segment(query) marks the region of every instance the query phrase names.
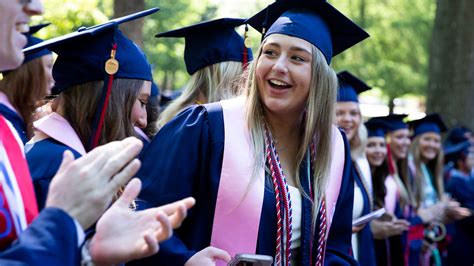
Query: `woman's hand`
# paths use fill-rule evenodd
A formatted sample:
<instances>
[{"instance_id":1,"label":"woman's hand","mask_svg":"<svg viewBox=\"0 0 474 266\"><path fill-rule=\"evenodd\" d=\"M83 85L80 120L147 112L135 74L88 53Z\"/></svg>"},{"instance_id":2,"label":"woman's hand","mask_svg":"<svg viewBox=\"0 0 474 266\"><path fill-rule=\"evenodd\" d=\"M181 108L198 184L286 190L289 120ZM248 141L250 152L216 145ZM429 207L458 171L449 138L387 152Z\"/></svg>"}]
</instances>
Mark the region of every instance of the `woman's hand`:
<instances>
[{"instance_id":1,"label":"woman's hand","mask_svg":"<svg viewBox=\"0 0 474 266\"><path fill-rule=\"evenodd\" d=\"M187 214L187 210L193 206L195 202L193 198L188 198L174 203L159 207L136 212L130 209L130 205L140 192L141 187L141 183L139 179L133 179L126 187L123 193L119 198L104 214L98 221L95 234L90 242L89 251L93 261L97 265L108 265L126 262L131 260L143 258L157 253L159 248L159 243L170 238L173 232L173 228L179 227Z\"/></svg>"},{"instance_id":2,"label":"woman's hand","mask_svg":"<svg viewBox=\"0 0 474 266\"><path fill-rule=\"evenodd\" d=\"M445 211L445 216L444 220L447 224L454 221L463 219L468 217L471 215L471 211L467 208L461 207L459 202L452 200L451 200L446 204Z\"/></svg>"},{"instance_id":3,"label":"woman's hand","mask_svg":"<svg viewBox=\"0 0 474 266\"><path fill-rule=\"evenodd\" d=\"M359 232L364 228L366 224L364 224L357 226L353 226L352 229L352 233L354 234Z\"/></svg>"},{"instance_id":4,"label":"woman's hand","mask_svg":"<svg viewBox=\"0 0 474 266\"><path fill-rule=\"evenodd\" d=\"M185 264L185 266L212 266L216 265L216 260L221 260L227 263L231 260L231 256L226 251L213 247L210 246L200 251L191 257Z\"/></svg>"},{"instance_id":5,"label":"woman's hand","mask_svg":"<svg viewBox=\"0 0 474 266\"><path fill-rule=\"evenodd\" d=\"M407 221L402 219L398 220L399 219L394 219L390 221L385 221L375 220L371 222L370 227L371 225L371 230L375 239L385 239L389 237L397 235L401 235L403 232L408 230L410 225L411 224Z\"/></svg>"}]
</instances>

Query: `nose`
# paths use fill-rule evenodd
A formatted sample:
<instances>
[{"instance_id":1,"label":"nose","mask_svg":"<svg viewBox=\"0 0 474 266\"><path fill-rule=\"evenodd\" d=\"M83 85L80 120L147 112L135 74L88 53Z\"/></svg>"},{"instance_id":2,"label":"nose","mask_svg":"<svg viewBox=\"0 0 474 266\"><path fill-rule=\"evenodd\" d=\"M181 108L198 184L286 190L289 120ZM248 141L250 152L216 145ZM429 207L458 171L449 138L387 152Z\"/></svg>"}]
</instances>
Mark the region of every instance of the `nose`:
<instances>
[{"instance_id":1,"label":"nose","mask_svg":"<svg viewBox=\"0 0 474 266\"><path fill-rule=\"evenodd\" d=\"M147 113L145 109L142 114L136 123L136 126L142 129L146 128L147 126Z\"/></svg>"},{"instance_id":2,"label":"nose","mask_svg":"<svg viewBox=\"0 0 474 266\"><path fill-rule=\"evenodd\" d=\"M273 70L279 73L287 73L288 71L287 63L286 58L284 55L280 55L273 66Z\"/></svg>"},{"instance_id":3,"label":"nose","mask_svg":"<svg viewBox=\"0 0 474 266\"><path fill-rule=\"evenodd\" d=\"M43 6L40 0L31 0L30 2L25 4L23 7L24 12L29 16L39 15L43 14Z\"/></svg>"}]
</instances>

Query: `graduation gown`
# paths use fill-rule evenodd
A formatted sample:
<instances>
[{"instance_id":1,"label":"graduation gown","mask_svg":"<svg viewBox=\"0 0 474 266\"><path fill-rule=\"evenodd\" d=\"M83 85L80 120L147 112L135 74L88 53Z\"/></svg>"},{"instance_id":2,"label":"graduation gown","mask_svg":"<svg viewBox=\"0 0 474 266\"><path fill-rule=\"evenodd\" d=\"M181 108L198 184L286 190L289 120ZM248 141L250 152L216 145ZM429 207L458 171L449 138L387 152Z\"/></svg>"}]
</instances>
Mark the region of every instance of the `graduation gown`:
<instances>
[{"instance_id":1,"label":"graduation gown","mask_svg":"<svg viewBox=\"0 0 474 266\"><path fill-rule=\"evenodd\" d=\"M448 227L452 236L452 238L448 247L448 254L447 261L448 265L468 265L470 266L474 264L474 216L471 216L455 222ZM452 175L446 186L446 191L464 207L474 210L474 175L467 175L455 169L451 171Z\"/></svg>"},{"instance_id":2,"label":"graduation gown","mask_svg":"<svg viewBox=\"0 0 474 266\"><path fill-rule=\"evenodd\" d=\"M57 172L61 164L64 152L67 150L71 151L76 159L85 154L85 150L79 138L69 123L63 117L56 113L53 113L33 123L38 130L35 136L26 146L26 157L31 174L35 191L38 207L40 210L44 207L48 192L50 182Z\"/></svg>"},{"instance_id":3,"label":"graduation gown","mask_svg":"<svg viewBox=\"0 0 474 266\"><path fill-rule=\"evenodd\" d=\"M357 233L358 237L358 262L363 266L372 266L376 265L375 254L374 241L372 233L370 229L370 224L366 224L366 226L362 230ZM371 212L371 207L369 193L367 190L368 189L363 180L358 171L353 167L355 182L362 192L363 202L362 216L367 214Z\"/></svg>"},{"instance_id":4,"label":"graduation gown","mask_svg":"<svg viewBox=\"0 0 474 266\"><path fill-rule=\"evenodd\" d=\"M210 245L215 207L221 172L224 144L224 125L222 109L218 108L207 109L203 106L194 106L185 110L161 129L140 157L142 166L137 175L143 181L143 186L140 196L139 207L158 206L191 196L196 197L196 205L188 212L188 216L181 226L170 239L160 244L160 251L156 256L130 264L145 265L183 265L194 254ZM346 156L341 187L327 244L325 263L329 265L357 265L350 254L351 244L351 224L354 181L349 150L347 141L344 136L345 151ZM265 181L265 188L257 241L256 254L275 256L276 228L276 212L274 190L268 175ZM310 246L311 231L312 203L303 196L302 203L301 246ZM309 265L311 255L302 248L300 256L300 265ZM299 173L304 177L306 169L304 164ZM318 243L313 243L314 250ZM319 218L316 226L319 228ZM314 238L317 239L317 231ZM317 252L313 251L313 257Z\"/></svg>"},{"instance_id":5,"label":"graduation gown","mask_svg":"<svg viewBox=\"0 0 474 266\"><path fill-rule=\"evenodd\" d=\"M26 126L23 119L14 108L9 101L9 100L5 93L1 92L0 93L0 114L4 116L13 126L17 132L23 144L24 145L28 140L27 134L26 131Z\"/></svg>"}]
</instances>

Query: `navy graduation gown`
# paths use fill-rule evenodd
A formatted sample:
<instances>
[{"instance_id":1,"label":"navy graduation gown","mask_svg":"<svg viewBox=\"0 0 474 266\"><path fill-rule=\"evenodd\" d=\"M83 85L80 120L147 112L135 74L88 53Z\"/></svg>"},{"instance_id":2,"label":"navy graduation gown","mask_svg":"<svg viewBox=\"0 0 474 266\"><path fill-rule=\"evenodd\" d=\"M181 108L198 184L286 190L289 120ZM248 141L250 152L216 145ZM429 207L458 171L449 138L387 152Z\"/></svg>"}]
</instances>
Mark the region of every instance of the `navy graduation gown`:
<instances>
[{"instance_id":1,"label":"navy graduation gown","mask_svg":"<svg viewBox=\"0 0 474 266\"><path fill-rule=\"evenodd\" d=\"M76 159L81 156L77 151L66 145L51 138L46 138L46 139L36 142L32 148L26 153L26 157L33 182L39 210L43 209L46 201L50 182L57 172L62 162L63 154L66 150L70 150Z\"/></svg>"},{"instance_id":2,"label":"navy graduation gown","mask_svg":"<svg viewBox=\"0 0 474 266\"><path fill-rule=\"evenodd\" d=\"M366 224L366 226L362 230L358 232L358 262L363 266L372 266L376 265L375 255L374 240L370 228L370 224ZM363 199L363 206L362 215L365 215L371 212L370 205L370 198L368 192L363 184L362 178L353 166L354 178L356 183L360 188L362 193Z\"/></svg>"},{"instance_id":3,"label":"navy graduation gown","mask_svg":"<svg viewBox=\"0 0 474 266\"><path fill-rule=\"evenodd\" d=\"M4 104L0 103L0 114L2 114L13 126L17 132L24 145L28 142L28 139L26 131L26 126L23 119L19 116L19 114L12 110Z\"/></svg>"},{"instance_id":4,"label":"navy graduation gown","mask_svg":"<svg viewBox=\"0 0 474 266\"><path fill-rule=\"evenodd\" d=\"M62 210L55 208L47 208L42 211L39 214L34 220L7 249L0 251L0 265L79 265L81 256L78 246L77 232L74 220Z\"/></svg>"},{"instance_id":5,"label":"navy graduation gown","mask_svg":"<svg viewBox=\"0 0 474 266\"><path fill-rule=\"evenodd\" d=\"M221 171L224 145L224 126L222 109L214 103L214 107L194 106L184 111L161 129L140 157L142 167L137 175L143 181L143 188L139 197L143 202L139 208L144 208L148 206L158 206L190 196L196 197L196 205L189 211L186 219L180 228L176 230L171 239L160 244L160 250L157 255L131 264L183 265L194 254L210 245L215 206ZM354 180L352 175L350 155L347 142L344 136L346 152L344 175L331 229L329 235L326 251L326 264L351 265L357 265L350 255L351 243L351 224ZM276 213L274 191L272 184L267 177L257 243L257 254L275 256L276 228ZM308 199L302 198L302 246L309 246L311 230L312 204ZM302 265L309 265L310 255L302 248L300 257ZM316 250L316 243L312 246ZM317 252L313 251L313 257Z\"/></svg>"},{"instance_id":6,"label":"navy graduation gown","mask_svg":"<svg viewBox=\"0 0 474 266\"><path fill-rule=\"evenodd\" d=\"M447 261L448 265L467 265L471 266L474 265L474 216L471 216L464 219L454 222L454 224L450 225L452 239L448 247L448 254ZM454 173L448 182L445 190L464 207L474 210L474 176L465 175L454 169Z\"/></svg>"}]
</instances>

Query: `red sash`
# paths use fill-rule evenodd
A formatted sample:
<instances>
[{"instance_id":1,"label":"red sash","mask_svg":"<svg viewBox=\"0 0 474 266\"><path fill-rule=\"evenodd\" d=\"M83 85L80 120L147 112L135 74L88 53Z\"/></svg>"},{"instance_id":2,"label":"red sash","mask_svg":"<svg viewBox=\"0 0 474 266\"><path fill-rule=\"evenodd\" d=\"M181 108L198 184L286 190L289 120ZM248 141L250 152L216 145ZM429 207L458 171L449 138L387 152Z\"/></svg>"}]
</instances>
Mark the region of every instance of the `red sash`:
<instances>
[{"instance_id":1,"label":"red sash","mask_svg":"<svg viewBox=\"0 0 474 266\"><path fill-rule=\"evenodd\" d=\"M3 116L0 116L0 139L2 143L2 153L0 169L5 182L0 183L0 248L3 248L17 238L21 231L25 229L25 223L24 219L26 218L26 224L29 224L38 214L37 205L32 182L27 164L23 152L20 148L18 141L15 137ZM17 202L9 202L14 200ZM15 195L19 192L20 195Z\"/></svg>"}]
</instances>

